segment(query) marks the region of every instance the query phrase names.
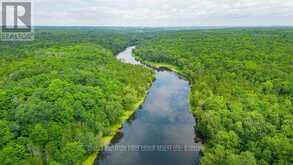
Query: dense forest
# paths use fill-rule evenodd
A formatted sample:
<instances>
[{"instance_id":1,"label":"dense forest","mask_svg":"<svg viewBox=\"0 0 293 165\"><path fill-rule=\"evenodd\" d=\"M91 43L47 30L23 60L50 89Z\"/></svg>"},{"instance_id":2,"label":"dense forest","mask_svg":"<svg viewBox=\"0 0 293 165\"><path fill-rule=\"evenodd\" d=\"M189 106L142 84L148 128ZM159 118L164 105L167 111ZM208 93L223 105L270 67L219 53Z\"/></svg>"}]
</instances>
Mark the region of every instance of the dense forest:
<instances>
[{"instance_id":1,"label":"dense forest","mask_svg":"<svg viewBox=\"0 0 293 165\"><path fill-rule=\"evenodd\" d=\"M259 164L264 165L288 165L293 163L293 36L293 30L288 28L244 29L185 30L175 29L169 30L156 28L152 29L136 28L48 28L43 27L37 29L35 33L35 40L31 42L0 42L0 164L7 165L30 164L47 165L63 165L81 164L90 154L95 152L102 144L101 139L113 133L111 127L122 122L121 118L124 113L134 109L134 105L142 99L154 78L153 71L144 67L121 63L113 56L128 46L137 44L136 57L152 65L170 67L186 77L190 82L192 86L190 97L191 109L197 121L196 129L204 142L203 156L201 160L202 165L227 164L236 165L240 164L247 165Z\"/></svg>"},{"instance_id":2,"label":"dense forest","mask_svg":"<svg viewBox=\"0 0 293 165\"><path fill-rule=\"evenodd\" d=\"M267 28L265 29L240 29L206 30L175 32L161 32L155 37L139 44L135 53L138 58L151 65L164 66L170 66L188 78L192 85L192 89L190 98L193 111L197 121L197 129L205 143L201 165L213 165L217 164L228 165L251 165L255 164L268 165L288 165L293 163L293 57L293 29L277 29Z\"/></svg>"},{"instance_id":3,"label":"dense forest","mask_svg":"<svg viewBox=\"0 0 293 165\"><path fill-rule=\"evenodd\" d=\"M0 42L0 163L4 165L44 164L55 165L67 165L80 164L86 159L88 155L96 151L100 145L102 137L112 134L111 125L121 124L121 118L125 112L135 109L134 105L143 98L153 79L153 72L149 69L119 62L113 55L135 41L126 31L81 29L37 29L36 38L34 42Z\"/></svg>"}]
</instances>

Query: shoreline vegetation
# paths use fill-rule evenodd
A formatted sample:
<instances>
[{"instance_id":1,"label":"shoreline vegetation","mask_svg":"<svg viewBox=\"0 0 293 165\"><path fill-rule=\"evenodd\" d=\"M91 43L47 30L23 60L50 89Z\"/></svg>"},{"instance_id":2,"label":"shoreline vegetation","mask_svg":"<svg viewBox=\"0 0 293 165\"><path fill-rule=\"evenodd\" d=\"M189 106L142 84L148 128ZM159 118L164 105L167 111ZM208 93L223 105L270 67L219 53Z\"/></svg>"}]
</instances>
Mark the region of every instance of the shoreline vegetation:
<instances>
[{"instance_id":1,"label":"shoreline vegetation","mask_svg":"<svg viewBox=\"0 0 293 165\"><path fill-rule=\"evenodd\" d=\"M107 145L111 144L112 139L117 135L118 131L122 129L126 121L140 109L140 106L142 106L145 100L148 93L149 89L145 92L145 96L136 104L135 105L133 110L126 111L122 117L121 118L122 123L114 125L111 128L112 134L108 136L103 137L100 141L101 147L107 146ZM144 60L141 58L133 51L132 54L133 57L138 61L150 68L156 70L165 69L163 70L168 70L175 73L179 76L184 78L185 79L190 83L190 81L186 75L175 66L169 65L170 64L157 63ZM92 165L97 157L97 155L102 151L100 150L97 151L89 156L83 163L82 165ZM191 110L191 106L189 106L189 111L194 117L194 113ZM190 92L188 97L189 103L191 94ZM153 78L153 80L149 88L150 88L155 78Z\"/></svg>"},{"instance_id":2,"label":"shoreline vegetation","mask_svg":"<svg viewBox=\"0 0 293 165\"><path fill-rule=\"evenodd\" d=\"M113 139L119 132L123 127L123 126L128 119L138 111L143 104L148 93L147 91L145 94L145 95L140 101L135 104L133 110L129 110L124 113L121 117L121 122L120 124L116 124L112 126L111 125L110 131L111 129L111 135L106 136L102 137L99 143L101 146L102 147L109 145ZM97 151L91 154L83 163L83 165L92 165L97 157L97 156L101 151L102 150L97 150Z\"/></svg>"},{"instance_id":3,"label":"shoreline vegetation","mask_svg":"<svg viewBox=\"0 0 293 165\"><path fill-rule=\"evenodd\" d=\"M292 95L293 91L292 80L292 59L292 34L292 29L283 30L273 29L262 30L252 29L230 29L232 30L196 31L167 33L163 33L150 40L140 43L136 50L137 59L155 67L168 67L172 70L184 72L185 76L191 82L191 95L189 99L191 107L196 119L196 131L203 142L201 165L226 164L287 164L292 161L291 154L293 150L292 139Z\"/></svg>"},{"instance_id":4,"label":"shoreline vegetation","mask_svg":"<svg viewBox=\"0 0 293 165\"><path fill-rule=\"evenodd\" d=\"M159 69L168 70L175 73L181 78L183 78L188 81L189 84L191 89L192 89L192 79L191 79L181 70L177 67L169 64L163 63L158 63L145 60L140 57L139 58L138 52L137 54L134 50L133 54L132 54L135 59L145 65L156 70L161 70ZM191 95L192 95L190 91L188 96L189 106L189 112L192 113L192 114L196 121L195 113L192 110L191 99L192 99Z\"/></svg>"},{"instance_id":5,"label":"shoreline vegetation","mask_svg":"<svg viewBox=\"0 0 293 165\"><path fill-rule=\"evenodd\" d=\"M133 52L133 54L134 58L143 64L151 68L158 70L162 69L167 70L168 70L175 73L182 78L183 78L188 81L189 84L192 91L193 86L192 81L193 80L189 78L188 75L184 74L184 72L177 67L176 66L164 63L158 63L145 60L140 57L139 57L138 53ZM191 90L188 95L189 108L189 112L192 113L193 116L196 121L196 115L194 111L192 111L193 108L191 104L192 99L192 95ZM198 139L196 139L200 141L202 140ZM204 149L203 147L202 150ZM197 138L199 138L198 136Z\"/></svg>"},{"instance_id":6,"label":"shoreline vegetation","mask_svg":"<svg viewBox=\"0 0 293 165\"><path fill-rule=\"evenodd\" d=\"M192 91L193 86L192 81L188 75L184 74L184 72L177 67L173 65L164 63L160 63L148 61L141 58L138 53L134 52L133 53L134 58L143 64L154 69L158 70L162 69L164 70L168 70L175 73L180 77L183 78L188 81L188 82ZM192 101L192 95L191 91L190 91L188 95L189 109L189 111L193 116L197 124L196 112L192 110L194 109L194 108L191 103ZM199 136L200 134L200 133L196 127L196 124L195 127L196 133L198 133L196 137L196 142L201 142L202 144L200 154L203 154L205 147L205 143L203 142L207 139L201 139L203 138Z\"/></svg>"},{"instance_id":7,"label":"shoreline vegetation","mask_svg":"<svg viewBox=\"0 0 293 165\"><path fill-rule=\"evenodd\" d=\"M34 164L39 165L50 164L61 165L82 164L86 161L92 163L96 157L96 152L102 144L110 143L115 134L123 124L138 108L143 102L148 90L154 79L153 70L146 68L123 63L116 59L114 55L118 51L130 44L130 39L124 34L95 30L90 33L97 40L92 40L88 37L87 32L79 31L75 33L67 30L47 32L37 31L39 39L26 45L2 44L0 51L4 55L1 59L0 82L0 126L1 134L0 155L8 155L0 158L1 164ZM78 44L73 41L79 40Z\"/></svg>"},{"instance_id":8,"label":"shoreline vegetation","mask_svg":"<svg viewBox=\"0 0 293 165\"><path fill-rule=\"evenodd\" d=\"M133 52L133 55L136 60L147 66L156 70L164 69L167 70L174 72L179 75L185 78L185 79L189 79L188 78L178 67L168 64L164 63L158 63L145 60L140 57L139 56L136 52Z\"/></svg>"},{"instance_id":9,"label":"shoreline vegetation","mask_svg":"<svg viewBox=\"0 0 293 165\"><path fill-rule=\"evenodd\" d=\"M292 157L293 149L292 141L293 111L293 28L245 28L167 31L163 29L144 29L137 32L133 29L118 29L114 28L96 29L83 29L57 28L55 29L36 29L34 41L18 44L10 42L3 42L0 46L0 67L0 152L0 161L2 165L17 164L34 164L38 165L51 164L57 165L92 164L102 146L109 144L113 138L129 117L139 110L139 105L143 104L150 87L155 79L152 68L158 70L170 70L190 82L189 103L190 110L196 120L196 133L204 144L202 150L201 165L224 164L259 164L264 165L273 164L289 164L293 161ZM150 68L125 64L116 60L115 55L130 45L137 45L132 55L139 61Z\"/></svg>"},{"instance_id":10,"label":"shoreline vegetation","mask_svg":"<svg viewBox=\"0 0 293 165\"><path fill-rule=\"evenodd\" d=\"M153 77L153 79L149 85L148 83L148 87L143 97L137 103L133 105L133 109L125 111L123 115L121 117L121 122L118 124L112 125L110 128L111 134L107 136L102 137L99 141L98 143L101 145L97 151L89 155L89 157L81 164L84 165L93 165L97 157L97 155L99 155L101 151L100 148L102 148L110 144L120 130L123 129L123 125L129 120L131 116L135 115L135 114L140 108L144 103L149 91L150 87L151 87L153 82L155 79L155 77Z\"/></svg>"}]
</instances>

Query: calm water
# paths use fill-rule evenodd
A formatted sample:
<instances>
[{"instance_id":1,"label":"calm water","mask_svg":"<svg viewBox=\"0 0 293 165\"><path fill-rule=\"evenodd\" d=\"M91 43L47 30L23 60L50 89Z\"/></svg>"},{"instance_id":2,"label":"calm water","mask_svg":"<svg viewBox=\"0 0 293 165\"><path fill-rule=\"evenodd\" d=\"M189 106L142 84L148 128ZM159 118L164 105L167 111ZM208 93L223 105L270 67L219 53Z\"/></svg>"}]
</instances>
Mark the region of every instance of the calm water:
<instances>
[{"instance_id":1,"label":"calm water","mask_svg":"<svg viewBox=\"0 0 293 165\"><path fill-rule=\"evenodd\" d=\"M193 165L198 164L199 159L199 155L198 151L186 151L182 150L175 152L176 150L164 152L158 149L161 145L163 148L171 144L183 146L196 146L194 141L195 135L194 131L195 121L189 110L188 96L190 89L189 83L185 80L178 77L175 73L168 71L156 71L156 78L143 105L128 122L125 123L121 133L117 136L110 146L116 146L120 147L118 151L105 151L96 158L95 165ZM134 47L130 47L118 55L117 58L125 62L133 64L141 64L133 58L131 54ZM149 151L125 150L125 148L121 148L129 146L135 147L135 145L144 146L157 146L156 150Z\"/></svg>"}]
</instances>

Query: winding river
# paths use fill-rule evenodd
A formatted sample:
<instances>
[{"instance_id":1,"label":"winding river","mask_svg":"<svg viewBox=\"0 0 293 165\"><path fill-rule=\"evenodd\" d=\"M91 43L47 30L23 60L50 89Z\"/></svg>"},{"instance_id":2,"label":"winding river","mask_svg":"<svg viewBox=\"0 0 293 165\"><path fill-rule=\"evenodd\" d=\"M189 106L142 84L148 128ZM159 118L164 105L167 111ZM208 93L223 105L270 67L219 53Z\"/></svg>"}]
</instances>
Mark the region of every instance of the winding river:
<instances>
[{"instance_id":1,"label":"winding river","mask_svg":"<svg viewBox=\"0 0 293 165\"><path fill-rule=\"evenodd\" d=\"M194 129L196 123L191 112L189 112L189 106L188 97L190 90L189 82L179 77L176 73L165 70L156 70L156 80L154 81L144 102L140 109L125 123L121 132L115 138L109 146L96 157L95 165L194 165L199 164L199 151L198 146L201 146L193 141L196 137ZM136 47L130 47L116 56L116 57L124 62L138 65L142 64L132 56L132 50Z\"/></svg>"}]
</instances>

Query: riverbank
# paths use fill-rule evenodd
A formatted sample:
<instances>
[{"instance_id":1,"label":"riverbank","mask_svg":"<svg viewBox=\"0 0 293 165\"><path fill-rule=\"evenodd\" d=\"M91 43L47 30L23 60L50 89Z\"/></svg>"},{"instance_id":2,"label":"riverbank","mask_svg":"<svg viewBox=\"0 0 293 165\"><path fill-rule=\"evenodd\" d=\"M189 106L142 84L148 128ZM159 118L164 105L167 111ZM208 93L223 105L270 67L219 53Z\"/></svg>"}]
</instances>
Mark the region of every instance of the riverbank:
<instances>
[{"instance_id":1,"label":"riverbank","mask_svg":"<svg viewBox=\"0 0 293 165\"><path fill-rule=\"evenodd\" d=\"M125 111L123 115L121 117L121 122L110 127L111 134L107 136L102 137L99 141L98 143L102 146L101 147L109 145L115 136L123 126L126 121L138 110L139 110L139 107L143 104L148 93L148 90L147 90L146 90L142 98L133 106L134 108L130 110ZM100 149L90 155L83 163L82 165L93 165L95 160L97 156L101 151ZM152 84L151 82L148 86L148 89L152 86ZM155 78L153 76L153 82Z\"/></svg>"},{"instance_id":2,"label":"riverbank","mask_svg":"<svg viewBox=\"0 0 293 165\"><path fill-rule=\"evenodd\" d=\"M184 76L186 78L181 70L177 67L173 66L169 64L159 63L152 62L144 60L140 57L134 52L132 53L134 54L132 54L136 60L140 62L145 65L157 70L162 69L170 70L171 71L175 72L180 75Z\"/></svg>"},{"instance_id":3,"label":"riverbank","mask_svg":"<svg viewBox=\"0 0 293 165\"><path fill-rule=\"evenodd\" d=\"M194 144L194 129L195 123L190 110L190 102L188 102L189 86L189 82L183 74L181 70L171 65L167 65L158 63L147 63L137 56L135 57L133 51L135 47L131 47L122 52L116 57L127 63L138 65L143 64L148 68L156 70L156 81L153 81L152 86L148 91L149 95L140 112L137 112L136 120L136 124L127 125L127 123L124 128L119 130L125 135L121 140L122 144L148 144L152 143L157 144L162 144L167 141L173 141L170 143L179 144ZM114 152L109 155L102 154L103 159L97 158L93 154L93 157L88 159L88 163L86 165L91 164L97 159L103 164L115 165L120 163L125 164L140 164L147 165L154 161L157 161L157 156L153 154L153 159L150 158L152 154L148 153L142 154L138 158L142 161L138 161L137 154L133 155L132 153L118 153ZM198 162L199 158L198 153L182 153L169 157L164 157L165 153L161 153L160 161L169 162L166 164L172 164L177 161L181 162L190 160L190 162ZM174 136L167 131L162 130L162 128L169 128L173 127L186 136L180 137ZM170 119L170 116L178 116L178 118L185 118L179 125L178 121ZM160 111L150 111L150 109L154 109L154 108ZM127 120L135 111L134 110L126 119ZM183 104L172 104L179 101ZM151 131L152 134L144 134ZM148 142L144 143L146 138ZM153 121L150 123L145 121ZM115 135L110 140L109 144ZM167 122L161 122L163 121L169 121ZM196 154L197 158L194 157ZM153 134L158 136L151 135Z\"/></svg>"},{"instance_id":4,"label":"riverbank","mask_svg":"<svg viewBox=\"0 0 293 165\"><path fill-rule=\"evenodd\" d=\"M145 65L154 69L158 70L162 69L169 70L173 72L187 80L189 83L192 91L193 86L192 81L186 74L184 74L182 70L175 66L169 64L161 63L152 62L144 60L137 54L134 51L133 54L132 54L136 60ZM192 100L192 92L189 92L188 98L189 102L189 112L191 112L195 120L197 120L196 117L196 112L192 110L194 109L190 103ZM197 138L196 141L201 141L201 139L199 138ZM204 148L204 144L201 149L203 152ZM198 130L195 128L197 133Z\"/></svg>"}]
</instances>

